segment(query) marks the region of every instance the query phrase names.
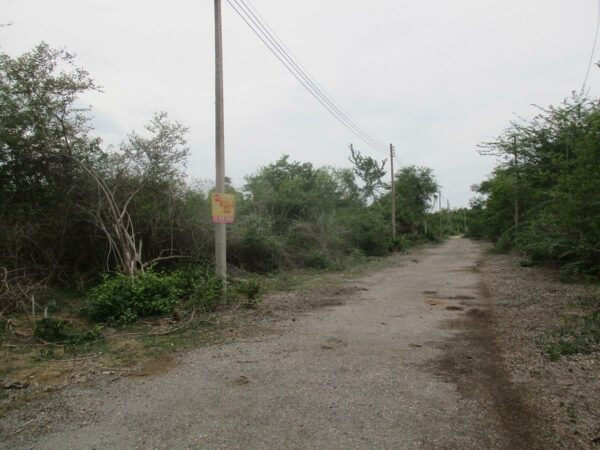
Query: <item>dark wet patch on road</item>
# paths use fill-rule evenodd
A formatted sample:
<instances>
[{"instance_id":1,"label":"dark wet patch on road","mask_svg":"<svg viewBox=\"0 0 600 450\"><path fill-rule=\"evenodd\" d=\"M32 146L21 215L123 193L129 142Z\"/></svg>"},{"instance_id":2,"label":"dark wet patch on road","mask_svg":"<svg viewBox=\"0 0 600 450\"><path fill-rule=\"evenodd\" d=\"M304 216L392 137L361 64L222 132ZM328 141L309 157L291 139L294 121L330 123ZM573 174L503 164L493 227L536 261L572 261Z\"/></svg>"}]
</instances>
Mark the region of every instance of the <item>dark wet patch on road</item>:
<instances>
[{"instance_id":1,"label":"dark wet patch on road","mask_svg":"<svg viewBox=\"0 0 600 450\"><path fill-rule=\"evenodd\" d=\"M457 318L445 321L445 328L460 331L439 347L443 355L438 359L431 361L428 369L445 381L454 384L461 395L467 399L492 406L493 416L497 418L501 434L500 448L512 449L523 448L537 450L552 448L550 442L543 433L544 427L541 419L527 401L525 392L513 383L502 362L502 353L496 340L493 317L487 294L483 291L482 300L486 300L485 304L476 308L471 308Z\"/></svg>"}]
</instances>

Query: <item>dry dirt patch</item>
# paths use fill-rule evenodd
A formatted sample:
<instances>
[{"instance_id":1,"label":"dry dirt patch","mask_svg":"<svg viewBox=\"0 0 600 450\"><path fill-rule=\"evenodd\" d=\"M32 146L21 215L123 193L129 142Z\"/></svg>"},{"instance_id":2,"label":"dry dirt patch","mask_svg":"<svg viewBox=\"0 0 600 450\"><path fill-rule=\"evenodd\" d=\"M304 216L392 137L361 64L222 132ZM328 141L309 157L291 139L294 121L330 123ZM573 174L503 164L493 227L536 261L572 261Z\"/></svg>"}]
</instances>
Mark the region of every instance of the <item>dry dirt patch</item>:
<instances>
[{"instance_id":1,"label":"dry dirt patch","mask_svg":"<svg viewBox=\"0 0 600 450\"><path fill-rule=\"evenodd\" d=\"M591 285L570 285L559 283L557 272L537 267L519 267L517 256L497 255L488 255L481 267L483 278L494 304L493 323L507 376L514 385L528 393L526 397L528 407L547 419L545 425L546 431L553 436L554 448L600 449L600 356L597 352L587 355L564 356L555 362L543 353L539 343L542 336L561 324L566 316L582 313L577 299L599 295L598 287Z\"/></svg>"}]
</instances>

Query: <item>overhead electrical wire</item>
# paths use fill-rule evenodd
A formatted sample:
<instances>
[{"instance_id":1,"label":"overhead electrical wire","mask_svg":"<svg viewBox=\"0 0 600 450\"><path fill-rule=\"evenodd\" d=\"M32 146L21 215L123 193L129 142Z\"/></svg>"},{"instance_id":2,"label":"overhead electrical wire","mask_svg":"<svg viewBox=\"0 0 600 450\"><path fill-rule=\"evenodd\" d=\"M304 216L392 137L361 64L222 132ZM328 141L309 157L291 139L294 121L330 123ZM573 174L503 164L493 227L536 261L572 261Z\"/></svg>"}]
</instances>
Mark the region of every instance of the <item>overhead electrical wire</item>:
<instances>
[{"instance_id":1,"label":"overhead electrical wire","mask_svg":"<svg viewBox=\"0 0 600 450\"><path fill-rule=\"evenodd\" d=\"M581 89L581 93L583 93L587 85L588 80L590 73L591 68L597 45L598 38L600 30L600 0L598 0L598 10L596 28L594 40L590 57L585 78Z\"/></svg>"},{"instance_id":2,"label":"overhead electrical wire","mask_svg":"<svg viewBox=\"0 0 600 450\"><path fill-rule=\"evenodd\" d=\"M227 2L264 44L308 92L340 123L360 139L372 148L387 155L387 146L369 134L316 82L291 53L266 21L248 0L227 0Z\"/></svg>"},{"instance_id":3,"label":"overhead electrical wire","mask_svg":"<svg viewBox=\"0 0 600 450\"><path fill-rule=\"evenodd\" d=\"M267 28L271 35L278 40L280 45L291 58L291 59L295 61L295 65L301 69L306 74L308 78L312 80L312 84L332 102L338 110L344 113L345 117L352 121L361 131L368 135L358 124L358 123L351 118L349 113L338 103L332 97L328 95L324 88L315 80L313 76L284 42L261 14L252 4L249 0L246 0L246 3L254 13L256 15L260 18L262 22ZM374 141L380 146L387 148L388 146L380 141L373 138Z\"/></svg>"},{"instance_id":4,"label":"overhead electrical wire","mask_svg":"<svg viewBox=\"0 0 600 450\"><path fill-rule=\"evenodd\" d=\"M375 149L383 153L385 146L368 134L325 93L317 85L300 67L298 63L286 52L282 45L269 31L270 26L264 24L248 6L244 0L233 0L237 6L235 6L228 0L228 2L269 49L303 86L341 123L359 138Z\"/></svg>"}]
</instances>

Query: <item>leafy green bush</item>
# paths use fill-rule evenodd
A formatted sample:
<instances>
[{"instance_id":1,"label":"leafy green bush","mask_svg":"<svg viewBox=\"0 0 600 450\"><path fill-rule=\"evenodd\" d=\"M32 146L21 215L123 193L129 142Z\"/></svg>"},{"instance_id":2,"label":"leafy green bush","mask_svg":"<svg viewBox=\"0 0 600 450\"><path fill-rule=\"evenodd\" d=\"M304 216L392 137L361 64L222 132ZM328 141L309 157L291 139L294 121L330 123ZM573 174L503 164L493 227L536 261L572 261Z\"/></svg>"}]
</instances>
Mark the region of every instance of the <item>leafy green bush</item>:
<instances>
[{"instance_id":1,"label":"leafy green bush","mask_svg":"<svg viewBox=\"0 0 600 450\"><path fill-rule=\"evenodd\" d=\"M247 279L245 280L241 280L235 283L234 286L235 292L239 294L243 297L242 305L249 308L253 308L257 306L260 301L261 297L261 293L262 289L259 281L255 279Z\"/></svg>"},{"instance_id":2,"label":"leafy green bush","mask_svg":"<svg viewBox=\"0 0 600 450\"><path fill-rule=\"evenodd\" d=\"M72 344L76 345L82 343L101 339L100 328L96 327L90 330L84 330L67 321L53 318L44 318L35 322L34 336L39 339L50 342L56 342Z\"/></svg>"},{"instance_id":3,"label":"leafy green bush","mask_svg":"<svg viewBox=\"0 0 600 450\"><path fill-rule=\"evenodd\" d=\"M223 294L223 284L221 279L217 277L213 270L205 267L196 267L190 266L179 269L171 274L174 283L178 290L180 298L185 301L193 308L200 308L205 310L209 310L214 308L222 298Z\"/></svg>"},{"instance_id":4,"label":"leafy green bush","mask_svg":"<svg viewBox=\"0 0 600 450\"><path fill-rule=\"evenodd\" d=\"M215 306L222 297L223 288L221 280L212 271L205 268L191 267L185 267L168 274L158 273L153 270L148 270L134 278L119 274L104 279L98 286L89 291L84 310L92 320L116 324L125 324L133 322L138 318L171 314L180 302L186 301L194 308L200 307L207 310Z\"/></svg>"},{"instance_id":5,"label":"leafy green bush","mask_svg":"<svg viewBox=\"0 0 600 450\"><path fill-rule=\"evenodd\" d=\"M125 324L133 322L141 317L154 316L172 313L182 294L180 280L173 276L155 273L151 269L134 278L119 274L105 277L102 282L88 293L84 310L92 320L116 324Z\"/></svg>"},{"instance_id":6,"label":"leafy green bush","mask_svg":"<svg viewBox=\"0 0 600 450\"><path fill-rule=\"evenodd\" d=\"M501 253L505 253L509 252L513 245L513 233L514 235L512 228L501 234L501 235L494 245L494 251Z\"/></svg>"},{"instance_id":7,"label":"leafy green bush","mask_svg":"<svg viewBox=\"0 0 600 450\"><path fill-rule=\"evenodd\" d=\"M251 271L264 273L273 271L283 267L286 261L286 255L284 243L285 238L276 234L273 230L273 225L269 219L253 215L241 219L231 227L228 236L228 260L238 266Z\"/></svg>"},{"instance_id":8,"label":"leafy green bush","mask_svg":"<svg viewBox=\"0 0 600 450\"><path fill-rule=\"evenodd\" d=\"M327 269L330 265L330 260L324 252L320 251L314 251L305 258L304 265L305 267L317 269Z\"/></svg>"},{"instance_id":9,"label":"leafy green bush","mask_svg":"<svg viewBox=\"0 0 600 450\"><path fill-rule=\"evenodd\" d=\"M402 252L408 250L412 245L412 243L410 239L405 235L400 235L390 241L390 247L392 251Z\"/></svg>"},{"instance_id":10,"label":"leafy green bush","mask_svg":"<svg viewBox=\"0 0 600 450\"><path fill-rule=\"evenodd\" d=\"M357 248L367 256L383 256L388 254L390 246L390 231L388 223L383 221L377 212L368 210L357 214L351 215L346 218L346 223L350 231L349 238L354 248Z\"/></svg>"}]
</instances>

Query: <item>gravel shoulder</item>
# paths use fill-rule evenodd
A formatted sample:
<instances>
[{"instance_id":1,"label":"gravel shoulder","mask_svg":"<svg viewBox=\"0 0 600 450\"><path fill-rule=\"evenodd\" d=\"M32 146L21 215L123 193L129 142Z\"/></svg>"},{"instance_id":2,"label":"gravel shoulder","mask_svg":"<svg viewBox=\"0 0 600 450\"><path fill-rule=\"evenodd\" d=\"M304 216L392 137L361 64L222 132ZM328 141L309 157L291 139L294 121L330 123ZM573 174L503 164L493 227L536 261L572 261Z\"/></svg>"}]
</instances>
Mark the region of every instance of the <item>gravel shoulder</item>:
<instances>
[{"instance_id":1,"label":"gravel shoulder","mask_svg":"<svg viewBox=\"0 0 600 450\"><path fill-rule=\"evenodd\" d=\"M561 428L561 415L552 413L553 391L547 387L553 373L532 380L529 365L534 356L542 368L548 365L531 341L546 323L530 331L520 305L514 303L513 278L522 274L508 258L485 255L486 245L462 239L451 239L442 245L421 250L398 260L395 266L347 283L342 287L307 296L290 293L272 297L252 318L262 331L232 342L196 349L178 357L177 367L156 376L127 377L85 386L70 386L37 407L13 412L3 418L0 428L0 448L81 449L144 448L173 449L196 448L341 448L449 449L454 448L586 448L584 442ZM591 380L588 387L592 393L598 382Z\"/></svg>"},{"instance_id":2,"label":"gravel shoulder","mask_svg":"<svg viewBox=\"0 0 600 450\"><path fill-rule=\"evenodd\" d=\"M502 364L512 386L524 393L522 399L541 418L540 437L552 448L563 448L600 449L600 354L564 356L553 362L542 352L539 342L547 333L563 324L566 318L575 317L585 312L581 304L581 299L592 299L600 308L600 287L593 285L560 283L557 271L538 267L519 267L519 256L488 254L480 268L483 282L494 303L494 325L497 347L501 350Z\"/></svg>"}]
</instances>

